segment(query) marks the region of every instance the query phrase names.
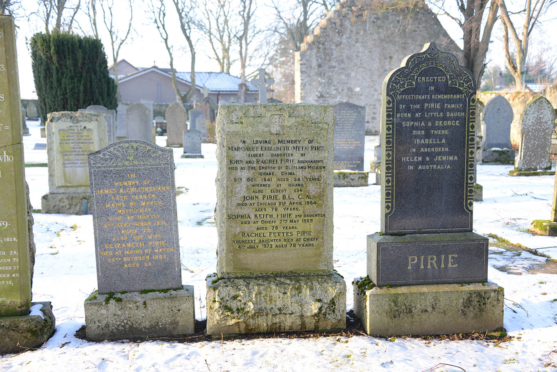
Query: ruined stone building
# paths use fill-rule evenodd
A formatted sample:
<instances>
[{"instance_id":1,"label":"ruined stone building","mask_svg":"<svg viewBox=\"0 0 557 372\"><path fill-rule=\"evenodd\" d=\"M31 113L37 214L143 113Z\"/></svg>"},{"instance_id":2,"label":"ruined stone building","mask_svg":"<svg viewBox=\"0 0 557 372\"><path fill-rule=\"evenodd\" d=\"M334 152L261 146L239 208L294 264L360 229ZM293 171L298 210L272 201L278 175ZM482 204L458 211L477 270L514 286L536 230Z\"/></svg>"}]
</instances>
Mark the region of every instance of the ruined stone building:
<instances>
[{"instance_id":1,"label":"ruined stone building","mask_svg":"<svg viewBox=\"0 0 557 372\"><path fill-rule=\"evenodd\" d=\"M295 53L295 98L297 103L326 104L336 104L342 102L348 102L366 107L366 134L379 134L382 84L389 71L399 67L405 56L421 51L425 43L434 42L440 50L454 54L462 62L462 51L446 32L433 12L425 5L412 8L386 10L377 5L378 1L385 5L383 0L343 0L334 11L329 12L326 19L322 19L311 35L306 36L300 52Z\"/></svg>"}]
</instances>

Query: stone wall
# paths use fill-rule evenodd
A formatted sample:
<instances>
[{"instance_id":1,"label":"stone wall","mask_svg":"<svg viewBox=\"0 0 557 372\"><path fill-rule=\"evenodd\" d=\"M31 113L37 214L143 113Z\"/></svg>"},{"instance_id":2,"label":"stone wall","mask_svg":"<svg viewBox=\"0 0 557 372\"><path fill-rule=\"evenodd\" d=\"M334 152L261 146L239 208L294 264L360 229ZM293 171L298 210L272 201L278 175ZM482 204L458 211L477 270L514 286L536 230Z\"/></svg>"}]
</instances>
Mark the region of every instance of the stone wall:
<instances>
[{"instance_id":1,"label":"stone wall","mask_svg":"<svg viewBox=\"0 0 557 372\"><path fill-rule=\"evenodd\" d=\"M378 12L373 0L344 0L319 23L312 35L308 35L295 57L296 103L335 104L345 102L366 106L366 134L378 134L380 125L381 91L383 81L389 72L398 67L406 56L421 51L425 43L435 42L440 50L452 53L461 61L462 52L455 42L450 38L432 11L425 6L409 9L398 9Z\"/></svg>"}]
</instances>

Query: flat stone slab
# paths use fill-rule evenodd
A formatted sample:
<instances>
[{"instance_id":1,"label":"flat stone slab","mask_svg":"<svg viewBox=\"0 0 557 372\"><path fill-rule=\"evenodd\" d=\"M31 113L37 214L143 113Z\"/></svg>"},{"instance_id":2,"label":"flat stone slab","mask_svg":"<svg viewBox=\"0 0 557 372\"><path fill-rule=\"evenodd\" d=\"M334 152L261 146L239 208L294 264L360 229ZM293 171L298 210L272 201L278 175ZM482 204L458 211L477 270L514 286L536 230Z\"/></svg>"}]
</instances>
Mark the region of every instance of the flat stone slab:
<instances>
[{"instance_id":1,"label":"flat stone slab","mask_svg":"<svg viewBox=\"0 0 557 372\"><path fill-rule=\"evenodd\" d=\"M369 172L349 171L334 171L334 187L367 187L368 185Z\"/></svg>"},{"instance_id":2,"label":"flat stone slab","mask_svg":"<svg viewBox=\"0 0 557 372\"><path fill-rule=\"evenodd\" d=\"M76 194L78 193L50 193L44 195L41 199L41 213L48 214L60 214L83 215L83 210L82 197L90 197L88 193ZM88 214L92 214L92 205L89 201L88 206Z\"/></svg>"},{"instance_id":3,"label":"flat stone slab","mask_svg":"<svg viewBox=\"0 0 557 372\"><path fill-rule=\"evenodd\" d=\"M181 155L181 158L198 158L203 159L204 157L204 155L200 154L185 154Z\"/></svg>"},{"instance_id":4,"label":"flat stone slab","mask_svg":"<svg viewBox=\"0 0 557 372\"><path fill-rule=\"evenodd\" d=\"M332 275L297 277L237 278L229 279L219 279L215 274L207 276L207 334L211 335L313 331L340 329L346 328L346 283L340 275L336 273Z\"/></svg>"},{"instance_id":5,"label":"flat stone slab","mask_svg":"<svg viewBox=\"0 0 557 372\"><path fill-rule=\"evenodd\" d=\"M103 295L94 293L84 302L86 329L86 338L95 341L105 340L128 339L139 337L158 337L193 334L195 330L194 297L194 286L183 286L183 289L165 291L147 291L111 294Z\"/></svg>"},{"instance_id":6,"label":"flat stone slab","mask_svg":"<svg viewBox=\"0 0 557 372\"><path fill-rule=\"evenodd\" d=\"M477 332L481 333L494 331L503 327L504 313L504 288L492 283L426 285L420 286L403 286L392 288L385 288L375 287L367 290L361 283L362 278L358 278L353 281L354 295L354 311L362 323L367 334L375 336L387 337L398 335L429 335Z\"/></svg>"},{"instance_id":7,"label":"flat stone slab","mask_svg":"<svg viewBox=\"0 0 557 372\"><path fill-rule=\"evenodd\" d=\"M474 233L426 234L395 236L376 233L368 236L367 251L367 273L372 281L378 286L395 285L413 285L455 283L482 282L487 281L488 244L489 239Z\"/></svg>"},{"instance_id":8,"label":"flat stone slab","mask_svg":"<svg viewBox=\"0 0 557 372\"><path fill-rule=\"evenodd\" d=\"M31 305L31 314L26 316L0 317L0 354L18 353L41 347L54 333L55 329L55 318L52 311L52 306L50 302L33 302Z\"/></svg>"}]
</instances>

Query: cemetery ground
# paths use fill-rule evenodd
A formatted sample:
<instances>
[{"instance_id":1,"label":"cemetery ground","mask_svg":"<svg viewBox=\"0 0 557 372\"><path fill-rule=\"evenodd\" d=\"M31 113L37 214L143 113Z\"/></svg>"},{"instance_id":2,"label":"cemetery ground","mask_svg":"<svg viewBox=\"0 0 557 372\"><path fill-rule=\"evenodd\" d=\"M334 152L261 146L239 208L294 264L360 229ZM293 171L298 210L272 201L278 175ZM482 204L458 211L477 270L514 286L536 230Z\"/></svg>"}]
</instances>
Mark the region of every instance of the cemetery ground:
<instances>
[{"instance_id":1,"label":"cemetery ground","mask_svg":"<svg viewBox=\"0 0 557 372\"><path fill-rule=\"evenodd\" d=\"M85 324L83 302L97 286L92 216L51 215L35 213L34 237L37 248L33 290L33 301L52 301L57 324L55 335L39 349L15 355L5 355L0 360L0 371L79 371L83 370L142 371L190 370L195 371L295 370L376 371L557 371L557 241L552 237L534 236L527 231L532 220L549 218L554 176L528 177L509 177L512 166L479 165L478 181L483 187L484 201L474 204L474 231L490 238L489 279L505 288L505 327L510 337L499 340L479 339L450 340L445 337L426 338L394 337L389 339L369 337L357 330L345 333L315 335L305 338L282 334L267 338L247 336L233 339L211 340L207 337L143 341L89 342L76 337L76 332ZM204 159L181 159L182 148L175 149L177 199L183 284L195 285L196 319L205 319L205 277L215 271L217 238L214 216L216 197L215 179L217 168L215 144L203 144ZM359 188L334 188L334 267L347 281L347 310L353 308L352 280L366 274L366 236L380 230L380 186L370 186ZM25 169L33 208L40 208L40 198L49 191L46 150L34 150L34 144L46 141L40 138L38 122L28 121L31 136L24 138L26 164L36 164ZM378 137L366 137L365 165L368 169ZM157 137L157 144L166 145L166 137Z\"/></svg>"}]
</instances>

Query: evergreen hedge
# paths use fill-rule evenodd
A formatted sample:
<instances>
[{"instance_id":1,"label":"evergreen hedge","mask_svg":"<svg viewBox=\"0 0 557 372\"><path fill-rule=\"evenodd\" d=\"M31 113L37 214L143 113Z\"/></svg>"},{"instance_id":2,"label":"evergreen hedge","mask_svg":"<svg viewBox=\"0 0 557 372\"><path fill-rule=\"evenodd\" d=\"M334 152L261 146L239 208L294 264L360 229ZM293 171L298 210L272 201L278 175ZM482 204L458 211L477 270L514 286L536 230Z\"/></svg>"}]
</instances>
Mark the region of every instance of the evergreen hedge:
<instances>
[{"instance_id":1,"label":"evergreen hedge","mask_svg":"<svg viewBox=\"0 0 557 372\"><path fill-rule=\"evenodd\" d=\"M117 105L116 93L117 89L115 82L109 76L106 56L101 41L96 39L56 31L51 34L36 33L31 40L31 48L32 64L35 86L39 102L39 106L42 123L46 123L48 113L63 111L75 111L86 108L91 105L101 105L111 109L116 109Z\"/></svg>"}]
</instances>

